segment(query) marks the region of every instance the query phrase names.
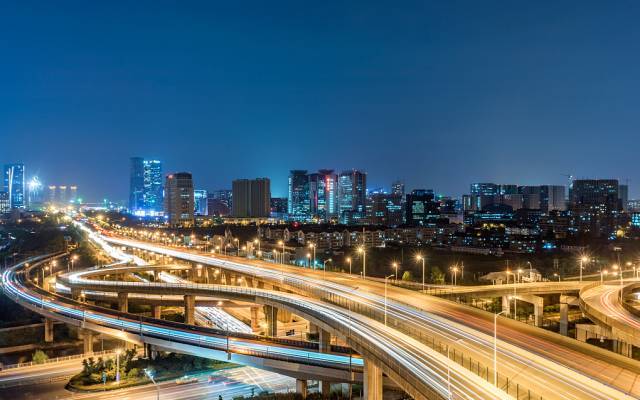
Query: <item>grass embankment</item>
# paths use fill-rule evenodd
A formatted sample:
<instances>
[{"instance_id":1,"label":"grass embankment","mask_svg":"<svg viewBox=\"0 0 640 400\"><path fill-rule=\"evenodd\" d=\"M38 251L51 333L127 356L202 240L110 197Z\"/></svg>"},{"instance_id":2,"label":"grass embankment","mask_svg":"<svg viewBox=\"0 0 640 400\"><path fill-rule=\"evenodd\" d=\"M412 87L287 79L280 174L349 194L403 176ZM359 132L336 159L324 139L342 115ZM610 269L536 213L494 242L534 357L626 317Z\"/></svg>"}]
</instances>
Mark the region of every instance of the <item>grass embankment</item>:
<instances>
[{"instance_id":1,"label":"grass embankment","mask_svg":"<svg viewBox=\"0 0 640 400\"><path fill-rule=\"evenodd\" d=\"M128 350L120 356L120 382L116 384L116 360L112 358L104 359L100 356L97 360L92 357L83 360L83 371L72 377L67 385L70 390L86 392L93 392L119 389L151 383L144 371L146 369L152 373L156 382L177 379L187 374L200 373L236 367L234 364L192 356L171 353L158 355L155 360L140 358L135 358L136 350Z\"/></svg>"}]
</instances>

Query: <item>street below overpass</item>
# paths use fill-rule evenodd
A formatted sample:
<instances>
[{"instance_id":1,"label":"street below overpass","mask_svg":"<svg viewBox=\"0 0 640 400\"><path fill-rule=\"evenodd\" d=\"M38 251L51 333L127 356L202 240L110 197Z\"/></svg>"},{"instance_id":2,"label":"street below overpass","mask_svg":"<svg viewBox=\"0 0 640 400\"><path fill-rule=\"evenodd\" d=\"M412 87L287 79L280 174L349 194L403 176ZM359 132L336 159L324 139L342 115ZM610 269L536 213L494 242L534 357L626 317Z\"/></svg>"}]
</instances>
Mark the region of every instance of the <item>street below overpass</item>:
<instances>
[{"instance_id":1,"label":"street below overpass","mask_svg":"<svg viewBox=\"0 0 640 400\"><path fill-rule=\"evenodd\" d=\"M635 396L640 395L640 383L637 378L640 367L636 362L556 334L503 318L499 318L499 371L546 398L582 399L587 398L624 398L626 393ZM397 287L388 287L388 312L390 320L401 321L404 327L414 331L420 339L427 340L434 337L485 365L491 365L493 356L493 315L448 301ZM312 295L327 296L336 294L356 303L365 304L379 310L384 306L384 284L345 274L319 271L247 259L199 253L183 248L178 249L134 240L107 236L106 240L117 245L139 248L181 259L211 265L298 288L307 288Z\"/></svg>"},{"instance_id":2,"label":"street below overpass","mask_svg":"<svg viewBox=\"0 0 640 400\"><path fill-rule=\"evenodd\" d=\"M69 377L79 373L82 367L80 359L13 369L0 372L0 383L14 386L0 389L0 399L23 400L61 400L65 399L104 400L110 399L119 400L156 400L157 390L152 384L142 386L95 393L81 393L69 391L65 387ZM249 396L253 393L257 394L263 391L283 393L295 391L295 379L270 372L250 367L238 367L230 369L208 373L191 374L190 377L196 377L199 382L183 385L177 385L174 380L159 383L161 399L187 400L204 399L218 400L219 395L225 400L229 400L239 396ZM212 383L208 383L209 375L216 378ZM17 381L25 381L29 384L21 384Z\"/></svg>"}]
</instances>

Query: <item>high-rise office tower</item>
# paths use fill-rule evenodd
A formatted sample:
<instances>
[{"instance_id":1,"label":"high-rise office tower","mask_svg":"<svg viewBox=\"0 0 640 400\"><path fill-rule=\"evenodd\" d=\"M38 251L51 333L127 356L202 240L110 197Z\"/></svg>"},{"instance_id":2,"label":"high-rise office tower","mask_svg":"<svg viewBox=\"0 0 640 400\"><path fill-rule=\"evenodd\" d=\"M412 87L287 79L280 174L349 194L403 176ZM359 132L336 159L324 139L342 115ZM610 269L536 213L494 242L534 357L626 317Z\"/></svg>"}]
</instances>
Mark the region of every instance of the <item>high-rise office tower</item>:
<instances>
[{"instance_id":1,"label":"high-rise office tower","mask_svg":"<svg viewBox=\"0 0 640 400\"><path fill-rule=\"evenodd\" d=\"M561 185L541 185L540 188L540 208L542 212L547 213L554 211L562 211L566 210L565 186Z\"/></svg>"},{"instance_id":2,"label":"high-rise office tower","mask_svg":"<svg viewBox=\"0 0 640 400\"><path fill-rule=\"evenodd\" d=\"M67 191L68 187L65 185L59 185L58 188L58 197L57 202L62 205L66 205L68 202L68 195Z\"/></svg>"},{"instance_id":3,"label":"high-rise office tower","mask_svg":"<svg viewBox=\"0 0 640 400\"><path fill-rule=\"evenodd\" d=\"M8 193L10 208L25 208L25 166L21 163L16 163L14 164L8 164L4 166L4 191Z\"/></svg>"},{"instance_id":4,"label":"high-rise office tower","mask_svg":"<svg viewBox=\"0 0 640 400\"><path fill-rule=\"evenodd\" d=\"M500 189L498 184L492 183L472 183L470 186L470 194L473 195L494 196L500 194Z\"/></svg>"},{"instance_id":5,"label":"high-rise office tower","mask_svg":"<svg viewBox=\"0 0 640 400\"><path fill-rule=\"evenodd\" d=\"M207 209L208 215L213 216L226 216L231 214L232 200L232 190L217 190L208 193L207 200Z\"/></svg>"},{"instance_id":6,"label":"high-rise office tower","mask_svg":"<svg viewBox=\"0 0 640 400\"><path fill-rule=\"evenodd\" d=\"M621 210L619 195L619 184L617 179L603 179L593 180L585 179L583 180L574 180L572 185L571 202L572 209L578 212L586 212L596 214L604 214Z\"/></svg>"},{"instance_id":7,"label":"high-rise office tower","mask_svg":"<svg viewBox=\"0 0 640 400\"><path fill-rule=\"evenodd\" d=\"M9 193L5 191L0 191L0 214L4 214L10 212L11 208L10 206Z\"/></svg>"},{"instance_id":8,"label":"high-rise office tower","mask_svg":"<svg viewBox=\"0 0 640 400\"><path fill-rule=\"evenodd\" d=\"M27 202L29 207L33 207L39 205L43 202L43 197L42 199L43 191L42 193L43 186L38 176L33 176L27 183Z\"/></svg>"},{"instance_id":9,"label":"high-rise office tower","mask_svg":"<svg viewBox=\"0 0 640 400\"><path fill-rule=\"evenodd\" d=\"M621 184L619 186L618 192L620 204L620 209L625 212L628 211L628 185L624 184L625 185Z\"/></svg>"},{"instance_id":10,"label":"high-rise office tower","mask_svg":"<svg viewBox=\"0 0 640 400\"><path fill-rule=\"evenodd\" d=\"M165 184L166 196L164 203L165 216L170 226L193 226L194 222L194 195L193 182L191 173L183 172L178 172L166 176Z\"/></svg>"},{"instance_id":11,"label":"high-rise office tower","mask_svg":"<svg viewBox=\"0 0 640 400\"><path fill-rule=\"evenodd\" d=\"M55 185L49 185L48 188L48 203L53 204L55 204L57 201L57 186Z\"/></svg>"},{"instance_id":12,"label":"high-rise office tower","mask_svg":"<svg viewBox=\"0 0 640 400\"><path fill-rule=\"evenodd\" d=\"M291 170L288 180L288 211L289 217L295 220L307 220L311 217L309 180L306 170Z\"/></svg>"},{"instance_id":13,"label":"high-rise office tower","mask_svg":"<svg viewBox=\"0 0 640 400\"><path fill-rule=\"evenodd\" d=\"M233 180L232 187L233 192L232 215L237 218L266 218L270 216L270 201L271 197L270 186L270 180L267 178L257 178L252 180L246 179Z\"/></svg>"},{"instance_id":14,"label":"high-rise office tower","mask_svg":"<svg viewBox=\"0 0 640 400\"><path fill-rule=\"evenodd\" d=\"M309 185L310 213L312 216L326 221L336 216L336 189L337 177L332 170L324 169L308 175Z\"/></svg>"},{"instance_id":15,"label":"high-rise office tower","mask_svg":"<svg viewBox=\"0 0 640 400\"><path fill-rule=\"evenodd\" d=\"M208 215L207 196L207 190L194 190L194 211L196 215L203 216Z\"/></svg>"},{"instance_id":16,"label":"high-rise office tower","mask_svg":"<svg viewBox=\"0 0 640 400\"><path fill-rule=\"evenodd\" d=\"M518 186L518 191L523 197L523 208L535 210L540 209L541 205L541 186Z\"/></svg>"},{"instance_id":17,"label":"high-rise office tower","mask_svg":"<svg viewBox=\"0 0 640 400\"><path fill-rule=\"evenodd\" d=\"M432 190L418 189L420 190L414 190L409 194L406 195L405 211L406 219L406 223L413 226L426 224L430 222L435 222L439 215L439 203L435 201L435 196Z\"/></svg>"},{"instance_id":18,"label":"high-rise office tower","mask_svg":"<svg viewBox=\"0 0 640 400\"><path fill-rule=\"evenodd\" d=\"M146 159L139 157L132 157L130 171L130 190L129 207L130 211L139 214L154 214L163 211L163 185L162 164L160 160Z\"/></svg>"},{"instance_id":19,"label":"high-rise office tower","mask_svg":"<svg viewBox=\"0 0 640 400\"><path fill-rule=\"evenodd\" d=\"M400 181L401 180L397 180L391 183L391 194L399 196L404 199L405 191L405 187L404 182Z\"/></svg>"},{"instance_id":20,"label":"high-rise office tower","mask_svg":"<svg viewBox=\"0 0 640 400\"><path fill-rule=\"evenodd\" d=\"M76 185L73 185L69 186L69 201L74 203L78 200L77 193L77 187Z\"/></svg>"},{"instance_id":21,"label":"high-rise office tower","mask_svg":"<svg viewBox=\"0 0 640 400\"><path fill-rule=\"evenodd\" d=\"M140 157L130 157L130 185L129 208L131 212L139 211L144 209L144 159Z\"/></svg>"},{"instance_id":22,"label":"high-rise office tower","mask_svg":"<svg viewBox=\"0 0 640 400\"><path fill-rule=\"evenodd\" d=\"M163 187L162 164L160 160L147 160L145 159L143 163L144 179L143 178L144 186L144 201L143 206L145 210L153 212L159 212L163 210Z\"/></svg>"},{"instance_id":23,"label":"high-rise office tower","mask_svg":"<svg viewBox=\"0 0 640 400\"><path fill-rule=\"evenodd\" d=\"M355 169L350 171L341 172L338 178L338 207L341 223L353 223L363 219L366 215L366 173Z\"/></svg>"}]
</instances>

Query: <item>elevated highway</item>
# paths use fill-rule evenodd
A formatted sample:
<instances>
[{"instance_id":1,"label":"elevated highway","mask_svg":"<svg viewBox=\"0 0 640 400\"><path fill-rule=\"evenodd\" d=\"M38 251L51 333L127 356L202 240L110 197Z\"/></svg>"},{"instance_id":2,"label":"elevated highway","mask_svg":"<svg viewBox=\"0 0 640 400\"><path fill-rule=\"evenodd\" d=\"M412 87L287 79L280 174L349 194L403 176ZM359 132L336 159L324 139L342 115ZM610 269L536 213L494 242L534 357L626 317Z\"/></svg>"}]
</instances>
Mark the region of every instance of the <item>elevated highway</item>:
<instances>
[{"instance_id":1,"label":"elevated highway","mask_svg":"<svg viewBox=\"0 0 640 400\"><path fill-rule=\"evenodd\" d=\"M640 287L640 279L627 279L624 283L616 281L594 282L583 288L580 292L579 300L582 311L600 328L596 334L608 338L623 342L623 346L630 344L640 348L640 312L627 301L631 294ZM624 352L630 355L631 348L623 348Z\"/></svg>"},{"instance_id":2,"label":"elevated highway","mask_svg":"<svg viewBox=\"0 0 640 400\"><path fill-rule=\"evenodd\" d=\"M427 348L416 341L362 316L322 302L290 294L257 289L226 287L207 285L187 285L183 284L97 281L102 283L102 290L108 290L110 285L130 284L131 288L156 286L156 290L165 292L171 288L208 294L214 292L220 295L285 307L308 318L320 326L344 337L359 353L381 365L384 372L416 399L449 397L449 384L445 377L449 376L452 398L470 399L509 398L505 393L472 374L468 374L462 367L449 363L444 356ZM316 353L272 344L268 346L250 340L230 339L213 330L133 316L61 300L44 293L35 292L18 278L17 266L5 272L3 279L5 289L16 301L48 317L71 323L79 323L83 328L107 333L131 341L150 343L165 349L223 359L229 357L232 362L273 370L281 373L302 375L307 379L325 377L329 380L341 382L354 381L353 373L358 359L332 354ZM299 365L292 370L282 366L282 362ZM73 282L60 279L73 288Z\"/></svg>"},{"instance_id":3,"label":"elevated highway","mask_svg":"<svg viewBox=\"0 0 640 400\"><path fill-rule=\"evenodd\" d=\"M627 393L640 394L640 385L636 385L639 368L637 363L616 355L552 333L530 327L499 317L499 361L500 371L544 398L625 398ZM264 281L340 305L382 321L385 307L384 286L378 282L360 279L351 275L318 271L252 260L199 253L188 249L171 247L106 235L105 240L119 246L138 248L158 254L224 269L250 277L252 281ZM390 326L417 339L423 343L441 342L485 365L491 365L493 352L493 315L445 300L395 287L388 287L387 317Z\"/></svg>"}]
</instances>

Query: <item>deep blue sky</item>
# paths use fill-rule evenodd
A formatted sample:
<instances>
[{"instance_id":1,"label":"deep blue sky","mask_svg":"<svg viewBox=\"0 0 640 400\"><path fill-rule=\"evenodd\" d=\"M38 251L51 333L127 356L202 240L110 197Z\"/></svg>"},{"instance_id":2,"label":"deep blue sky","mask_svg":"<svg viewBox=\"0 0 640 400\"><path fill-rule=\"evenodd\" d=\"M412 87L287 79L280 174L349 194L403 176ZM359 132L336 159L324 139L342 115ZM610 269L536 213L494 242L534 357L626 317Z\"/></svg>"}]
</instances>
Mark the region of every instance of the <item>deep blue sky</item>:
<instances>
[{"instance_id":1,"label":"deep blue sky","mask_svg":"<svg viewBox=\"0 0 640 400\"><path fill-rule=\"evenodd\" d=\"M637 153L640 146L640 3L631 1L517 1L264 2L113 1L5 2L0 8L0 162L24 161L30 173L37 170L47 183L77 182L84 197L126 199L128 190L128 156L139 155L164 159L166 171L185 170L193 172L196 186L211 189L229 187L233 177L270 176L274 195L284 195L289 168L362 168L369 172L369 187L388 186L392 178L404 178L408 188L424 187L458 196L472 180L526 183L565 183L564 172L583 177L614 177L630 181L632 195L640 195L640 172Z\"/></svg>"}]
</instances>

